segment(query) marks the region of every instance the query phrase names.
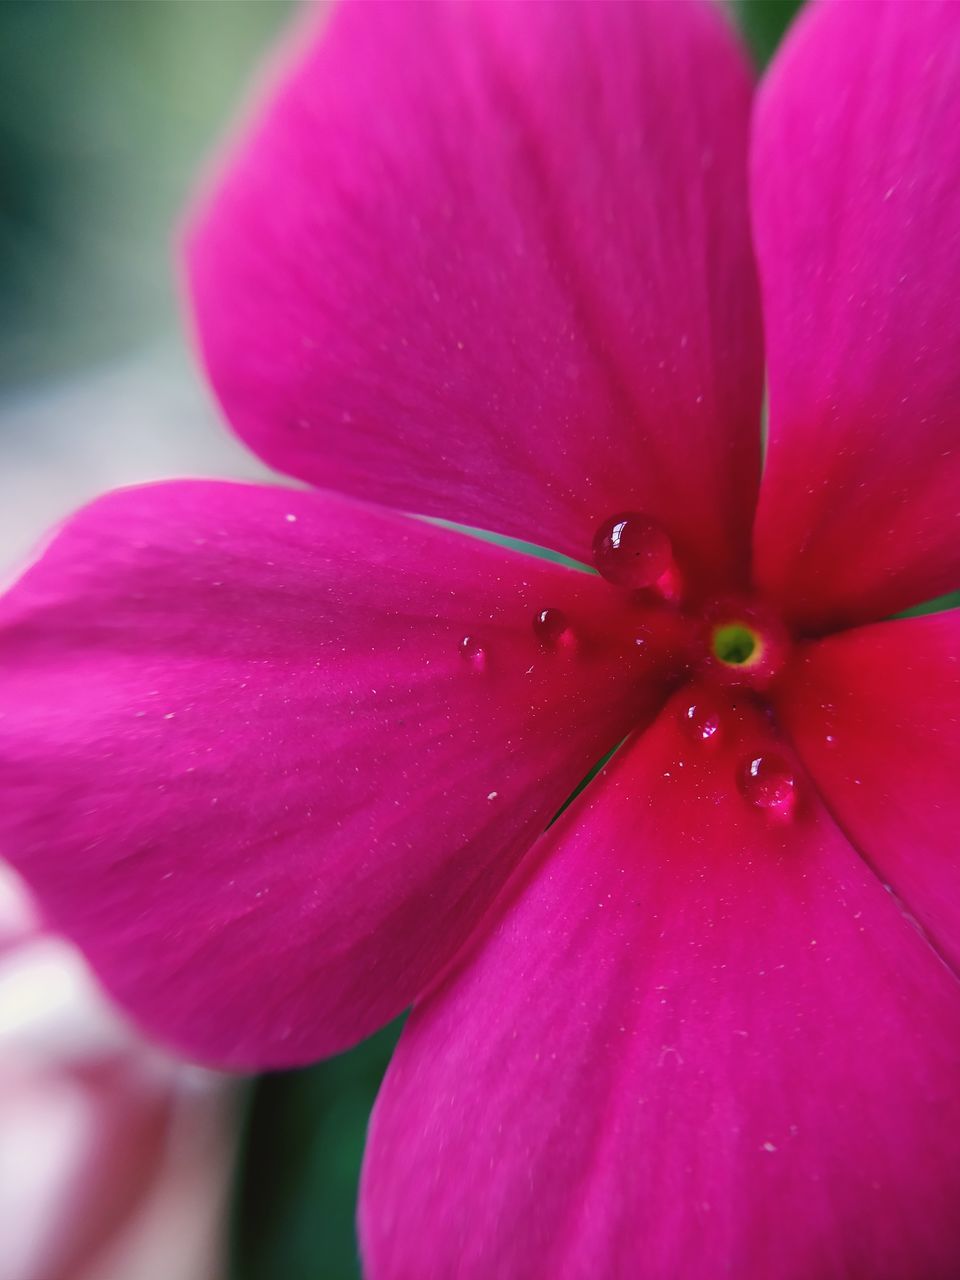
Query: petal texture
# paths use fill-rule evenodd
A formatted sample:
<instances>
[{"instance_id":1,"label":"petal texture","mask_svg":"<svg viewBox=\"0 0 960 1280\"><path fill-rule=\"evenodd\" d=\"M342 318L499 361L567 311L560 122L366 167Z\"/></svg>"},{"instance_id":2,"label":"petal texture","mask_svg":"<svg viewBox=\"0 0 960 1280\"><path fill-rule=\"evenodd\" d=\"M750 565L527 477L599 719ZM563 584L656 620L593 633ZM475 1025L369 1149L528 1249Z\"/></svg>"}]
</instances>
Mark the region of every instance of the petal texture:
<instances>
[{"instance_id":1,"label":"petal texture","mask_svg":"<svg viewBox=\"0 0 960 1280\"><path fill-rule=\"evenodd\" d=\"M791 618L814 630L878 619L960 587L960 359L960 106L960 8L951 3L894 3L880 4L822 3L809 8L771 69L756 107L752 162L753 215L764 302L769 382L770 440L756 532L758 580Z\"/></svg>"},{"instance_id":2,"label":"petal texture","mask_svg":"<svg viewBox=\"0 0 960 1280\"><path fill-rule=\"evenodd\" d=\"M370 1280L523 1278L527 1280L811 1280L947 1280L958 1271L960 1166L954 1139L960 1115L960 986L837 830L803 779L794 821L782 822L744 802L734 781L743 757L767 746L770 724L752 712L727 713L710 743L690 743L680 725L681 700L615 761L548 835L503 916L443 984L413 1010L375 1109L364 1176L361 1226Z\"/></svg>"},{"instance_id":3,"label":"petal texture","mask_svg":"<svg viewBox=\"0 0 960 1280\"><path fill-rule=\"evenodd\" d=\"M800 652L778 702L782 718L833 813L886 883L900 896L958 971L960 967L960 867L957 856L960 806L960 613L953 611L862 628L807 645Z\"/></svg>"},{"instance_id":4,"label":"petal texture","mask_svg":"<svg viewBox=\"0 0 960 1280\"><path fill-rule=\"evenodd\" d=\"M110 495L76 517L4 601L0 613L0 848L28 879L53 923L79 943L109 987L153 1031L195 1055L240 1066L301 1062L341 1048L399 1012L465 937L515 863L591 765L660 697L650 633L639 666L634 628L645 616L599 580L415 521L317 494L198 481ZM564 611L575 641L545 647L535 636L531 619L544 606ZM461 648L468 633L486 653Z\"/></svg>"},{"instance_id":5,"label":"petal texture","mask_svg":"<svg viewBox=\"0 0 960 1280\"><path fill-rule=\"evenodd\" d=\"M728 575L744 568L758 473L761 346L746 204L746 145L751 76L719 5L346 4L337 6L322 37L300 57L240 148L189 239L189 275L200 341L212 381L236 430L266 461L305 480L394 506L511 534L586 559L598 524L618 511L640 508L667 524L690 568Z\"/></svg>"}]
</instances>

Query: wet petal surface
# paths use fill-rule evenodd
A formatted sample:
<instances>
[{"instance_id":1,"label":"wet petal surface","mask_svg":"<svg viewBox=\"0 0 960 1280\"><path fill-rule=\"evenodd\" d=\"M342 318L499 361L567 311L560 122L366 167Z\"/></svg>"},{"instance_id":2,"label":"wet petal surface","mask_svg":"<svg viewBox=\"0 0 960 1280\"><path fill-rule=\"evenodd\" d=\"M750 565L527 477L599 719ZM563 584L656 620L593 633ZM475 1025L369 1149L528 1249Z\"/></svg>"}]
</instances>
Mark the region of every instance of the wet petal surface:
<instances>
[{"instance_id":1,"label":"wet petal surface","mask_svg":"<svg viewBox=\"0 0 960 1280\"><path fill-rule=\"evenodd\" d=\"M398 1013L461 943L516 862L593 764L662 699L663 672L649 626L642 657L632 637L645 614L598 579L379 510L318 494L208 482L187 482L115 493L76 516L0 606L0 848L28 879L53 923L79 943L109 988L156 1034L197 1056L239 1066L303 1062L344 1047ZM544 646L534 624L544 607L561 610L570 628L565 642Z\"/></svg>"},{"instance_id":2,"label":"wet petal surface","mask_svg":"<svg viewBox=\"0 0 960 1280\"><path fill-rule=\"evenodd\" d=\"M627 746L545 838L502 913L459 968L413 1011L374 1112L364 1176L361 1227L370 1280L429 1275L475 1280L501 1274L543 1280L630 1276L643 1280L838 1280L869 1275L874 1280L949 1280L960 1263L960 1167L954 1138L960 1118L960 986L822 810L807 777L800 775L796 808L787 820L745 800L736 781L745 755L790 750L772 738L768 719L723 707L719 729L706 740L690 733L681 696L635 744Z\"/></svg>"}]
</instances>

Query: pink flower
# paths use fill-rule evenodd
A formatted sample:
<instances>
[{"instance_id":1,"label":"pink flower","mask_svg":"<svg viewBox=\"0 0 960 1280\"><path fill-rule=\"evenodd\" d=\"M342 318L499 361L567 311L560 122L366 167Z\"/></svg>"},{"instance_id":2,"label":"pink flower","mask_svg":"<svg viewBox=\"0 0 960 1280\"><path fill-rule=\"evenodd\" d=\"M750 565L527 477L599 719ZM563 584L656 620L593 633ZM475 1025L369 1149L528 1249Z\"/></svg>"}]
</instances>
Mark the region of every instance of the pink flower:
<instances>
[{"instance_id":1,"label":"pink flower","mask_svg":"<svg viewBox=\"0 0 960 1280\"><path fill-rule=\"evenodd\" d=\"M373 1117L360 1207L363 1251L372 1280L946 1279L960 1274L960 872L956 854L960 752L960 622L955 611L885 622L893 613L960 586L960 7L820 3L800 20L751 109L751 77L719 7L650 5L346 5L284 75L191 232L188 269L203 357L233 427L262 457L320 492L193 481L115 493L73 518L4 601L0 653L3 845L109 986L155 1033L195 1055L240 1067L301 1062L340 1050L415 1003ZM589 576L399 514L410 510L510 534L590 563L596 538L602 576ZM628 736L617 757L548 831L549 821L598 758ZM760 412L765 357L771 422L761 484Z\"/></svg>"},{"instance_id":2,"label":"pink flower","mask_svg":"<svg viewBox=\"0 0 960 1280\"><path fill-rule=\"evenodd\" d=\"M99 993L79 955L70 945L41 931L9 870L0 864L0 1252L2 1280L102 1280L177 1276L177 1280L208 1280L220 1270L216 1259L227 1156L223 1082L205 1072L183 1066L139 1040Z\"/></svg>"}]
</instances>

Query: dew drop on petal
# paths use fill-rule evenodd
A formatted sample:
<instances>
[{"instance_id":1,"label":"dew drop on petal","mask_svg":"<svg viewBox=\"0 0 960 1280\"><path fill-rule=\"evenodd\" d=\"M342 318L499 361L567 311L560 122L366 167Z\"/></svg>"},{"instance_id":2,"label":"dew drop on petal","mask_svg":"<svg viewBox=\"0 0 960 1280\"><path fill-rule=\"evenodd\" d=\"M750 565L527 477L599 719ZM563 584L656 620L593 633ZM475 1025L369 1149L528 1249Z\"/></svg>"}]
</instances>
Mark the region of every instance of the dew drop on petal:
<instances>
[{"instance_id":1,"label":"dew drop on petal","mask_svg":"<svg viewBox=\"0 0 960 1280\"><path fill-rule=\"evenodd\" d=\"M537 637L544 645L552 647L562 639L569 629L567 617L562 611L554 608L547 608L540 610L533 618L533 628Z\"/></svg>"},{"instance_id":2,"label":"dew drop on petal","mask_svg":"<svg viewBox=\"0 0 960 1280\"><path fill-rule=\"evenodd\" d=\"M597 531L593 543L594 564L602 577L618 586L634 589L652 586L673 567L672 547L668 536L660 526L640 513L626 512L612 517L603 523Z\"/></svg>"},{"instance_id":3,"label":"dew drop on petal","mask_svg":"<svg viewBox=\"0 0 960 1280\"><path fill-rule=\"evenodd\" d=\"M484 667L486 659L486 651L474 636L468 635L463 637L460 646L461 657L476 670L480 670Z\"/></svg>"},{"instance_id":4,"label":"dew drop on petal","mask_svg":"<svg viewBox=\"0 0 960 1280\"><path fill-rule=\"evenodd\" d=\"M791 816L796 803L796 791L797 781L795 773L787 761L775 753L763 753L748 758L744 763L739 780L740 790L746 800L755 807L785 818Z\"/></svg>"},{"instance_id":5,"label":"dew drop on petal","mask_svg":"<svg viewBox=\"0 0 960 1280\"><path fill-rule=\"evenodd\" d=\"M681 722L688 735L696 741L706 742L718 740L721 727L719 710L707 700L693 702L683 707L681 713Z\"/></svg>"}]
</instances>

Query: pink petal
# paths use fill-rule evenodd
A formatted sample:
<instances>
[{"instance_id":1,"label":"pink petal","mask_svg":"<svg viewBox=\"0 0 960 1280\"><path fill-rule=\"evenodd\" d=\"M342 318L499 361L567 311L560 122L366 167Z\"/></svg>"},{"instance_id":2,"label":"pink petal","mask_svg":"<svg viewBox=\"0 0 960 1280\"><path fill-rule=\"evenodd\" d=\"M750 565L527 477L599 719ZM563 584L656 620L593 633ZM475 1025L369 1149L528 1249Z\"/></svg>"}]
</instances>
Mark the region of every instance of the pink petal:
<instances>
[{"instance_id":1,"label":"pink petal","mask_svg":"<svg viewBox=\"0 0 960 1280\"><path fill-rule=\"evenodd\" d=\"M804 647L780 697L780 713L833 813L879 875L899 895L955 966L960 969L960 868L957 857L957 835L960 824L960 611L948 612L861 628Z\"/></svg>"},{"instance_id":2,"label":"pink petal","mask_svg":"<svg viewBox=\"0 0 960 1280\"><path fill-rule=\"evenodd\" d=\"M763 287L769 372L770 442L756 531L758 580L792 618L814 629L882 617L960 586L960 453L956 428L960 411L960 182L960 106L960 6L932 1L921 4L820 4L810 7L774 64L757 105L752 163L754 225Z\"/></svg>"},{"instance_id":3,"label":"pink petal","mask_svg":"<svg viewBox=\"0 0 960 1280\"><path fill-rule=\"evenodd\" d=\"M189 272L199 336L211 378L235 429L268 462L302 479L390 505L494 529L587 559L597 525L619 511L640 508L667 525L692 567L723 575L744 567L758 472L761 341L746 208L745 155L751 84L746 62L718 5L364 4L337 6L322 39L307 47L256 121L190 237Z\"/></svg>"},{"instance_id":4,"label":"pink petal","mask_svg":"<svg viewBox=\"0 0 960 1280\"><path fill-rule=\"evenodd\" d=\"M745 803L735 781L744 757L770 748L770 723L748 709L725 712L719 735L696 743L680 727L683 698L615 762L544 839L507 912L408 1021L374 1114L364 1177L361 1224L369 1280L456 1275L458 1280L523 1279L752 1280L948 1280L960 1272L958 1125L960 1121L960 991L954 978L837 830L803 777L792 822Z\"/></svg>"},{"instance_id":5,"label":"pink petal","mask_svg":"<svg viewBox=\"0 0 960 1280\"><path fill-rule=\"evenodd\" d=\"M654 633L642 650L633 642L646 615L598 579L346 500L277 489L197 481L125 491L105 498L76 517L4 602L0 616L0 845L34 888L53 923L81 945L108 986L153 1032L194 1054L233 1065L293 1063L338 1050L399 1012L464 939L515 863L592 764L654 706L663 673ZM532 619L544 606L563 610L572 630L553 646L538 641ZM472 636L486 657L461 646Z\"/></svg>"}]
</instances>

